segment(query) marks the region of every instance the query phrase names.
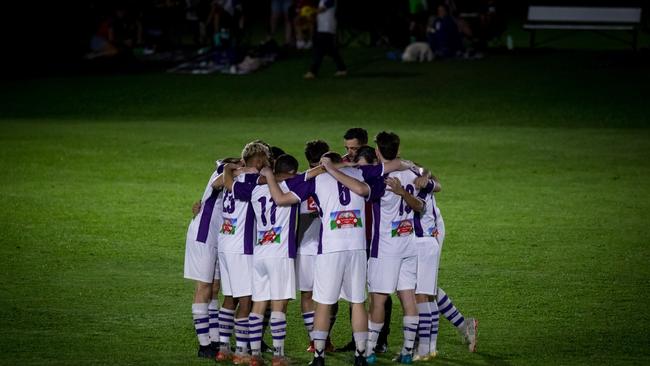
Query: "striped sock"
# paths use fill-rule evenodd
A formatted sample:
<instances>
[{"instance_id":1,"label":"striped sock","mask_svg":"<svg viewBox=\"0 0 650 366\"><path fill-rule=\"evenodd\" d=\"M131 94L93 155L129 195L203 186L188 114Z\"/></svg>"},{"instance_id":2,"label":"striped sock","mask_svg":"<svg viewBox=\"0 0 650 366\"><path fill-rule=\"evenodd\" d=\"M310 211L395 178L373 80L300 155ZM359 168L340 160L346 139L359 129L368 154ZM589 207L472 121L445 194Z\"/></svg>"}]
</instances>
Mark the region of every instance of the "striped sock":
<instances>
[{"instance_id":1,"label":"striped sock","mask_svg":"<svg viewBox=\"0 0 650 366\"><path fill-rule=\"evenodd\" d=\"M218 320L219 304L218 300L213 299L209 304L208 308L209 320L209 337L211 342L217 343L220 341L219 336L219 324Z\"/></svg>"},{"instance_id":2,"label":"striped sock","mask_svg":"<svg viewBox=\"0 0 650 366\"><path fill-rule=\"evenodd\" d=\"M418 328L419 316L403 316L403 325L404 341L402 350L400 354L412 354L413 349L416 336Z\"/></svg>"},{"instance_id":3,"label":"striped sock","mask_svg":"<svg viewBox=\"0 0 650 366\"><path fill-rule=\"evenodd\" d=\"M437 340L439 325L439 316L438 305L435 301L429 303L431 311L432 323L431 327L430 348L430 352L433 353L437 352Z\"/></svg>"},{"instance_id":4,"label":"striped sock","mask_svg":"<svg viewBox=\"0 0 650 366\"><path fill-rule=\"evenodd\" d=\"M248 351L248 343L249 339L248 334L249 327L248 318L236 318L235 321L235 327L236 349L236 354L246 354Z\"/></svg>"},{"instance_id":5,"label":"striped sock","mask_svg":"<svg viewBox=\"0 0 650 366\"><path fill-rule=\"evenodd\" d=\"M421 357L429 354L430 350L431 324L432 315L430 310L429 303L425 302L426 303L418 303L417 305L419 314L418 333L419 336L418 353Z\"/></svg>"},{"instance_id":6,"label":"striped sock","mask_svg":"<svg viewBox=\"0 0 650 366\"><path fill-rule=\"evenodd\" d=\"M274 356L284 356L284 346L286 335L286 330L287 326L286 319L286 315L282 312L272 312L270 320L271 330L273 342L274 352Z\"/></svg>"},{"instance_id":7,"label":"striped sock","mask_svg":"<svg viewBox=\"0 0 650 366\"><path fill-rule=\"evenodd\" d=\"M368 325L368 342L366 350L368 354L368 356L374 353L374 348L376 347L381 330L383 327L384 323L375 323L369 320Z\"/></svg>"},{"instance_id":8,"label":"striped sock","mask_svg":"<svg viewBox=\"0 0 650 366\"><path fill-rule=\"evenodd\" d=\"M356 347L355 353L355 357L365 357L369 335L368 332L354 332L353 335Z\"/></svg>"},{"instance_id":9,"label":"striped sock","mask_svg":"<svg viewBox=\"0 0 650 366\"><path fill-rule=\"evenodd\" d=\"M329 332L328 331L324 331L314 330L312 333L313 337L315 350L314 357L325 357L325 347Z\"/></svg>"},{"instance_id":10,"label":"striped sock","mask_svg":"<svg viewBox=\"0 0 650 366\"><path fill-rule=\"evenodd\" d=\"M209 331L209 326L208 303L196 303L192 305L192 312L194 324L195 329L200 346L206 346L210 344Z\"/></svg>"},{"instance_id":11,"label":"striped sock","mask_svg":"<svg viewBox=\"0 0 650 366\"><path fill-rule=\"evenodd\" d=\"M311 332L312 333L314 325L314 317L315 311L310 311L312 312L308 312L302 313L302 314L304 325L308 333L311 342L313 339Z\"/></svg>"},{"instance_id":12,"label":"striped sock","mask_svg":"<svg viewBox=\"0 0 650 366\"><path fill-rule=\"evenodd\" d=\"M251 312L248 319L249 323L249 333L248 333L251 351L253 356L261 355L262 332L263 324L263 316L259 314L253 313Z\"/></svg>"},{"instance_id":13,"label":"striped sock","mask_svg":"<svg viewBox=\"0 0 650 366\"><path fill-rule=\"evenodd\" d=\"M222 307L219 312L219 338L221 344L229 347L231 335L232 335L234 326L234 318L235 310L227 309Z\"/></svg>"},{"instance_id":14,"label":"striped sock","mask_svg":"<svg viewBox=\"0 0 650 366\"><path fill-rule=\"evenodd\" d=\"M464 332L465 324L463 315L459 311L454 305L451 300L444 291L440 288L438 288L437 300L437 304L440 312L460 331Z\"/></svg>"}]
</instances>

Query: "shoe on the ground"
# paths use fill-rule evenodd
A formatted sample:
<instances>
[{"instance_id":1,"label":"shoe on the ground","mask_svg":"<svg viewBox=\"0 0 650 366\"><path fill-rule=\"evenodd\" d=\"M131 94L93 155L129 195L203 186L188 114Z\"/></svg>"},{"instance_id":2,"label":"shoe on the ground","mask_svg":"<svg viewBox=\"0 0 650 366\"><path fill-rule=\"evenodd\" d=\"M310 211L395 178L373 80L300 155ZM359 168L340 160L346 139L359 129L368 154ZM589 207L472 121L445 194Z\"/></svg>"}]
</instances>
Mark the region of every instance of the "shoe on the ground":
<instances>
[{"instance_id":1,"label":"shoe on the ground","mask_svg":"<svg viewBox=\"0 0 650 366\"><path fill-rule=\"evenodd\" d=\"M325 348L325 352L332 353L330 352L335 352L335 347L333 343L331 341L330 337L327 337L326 342Z\"/></svg>"},{"instance_id":2,"label":"shoe on the ground","mask_svg":"<svg viewBox=\"0 0 650 366\"><path fill-rule=\"evenodd\" d=\"M355 356L354 365L355 366L366 366L368 365L366 357L365 358L362 354L361 356Z\"/></svg>"},{"instance_id":3,"label":"shoe on the ground","mask_svg":"<svg viewBox=\"0 0 650 366\"><path fill-rule=\"evenodd\" d=\"M288 366L289 364L289 360L284 356L273 356L272 361L272 366Z\"/></svg>"},{"instance_id":4,"label":"shoe on the ground","mask_svg":"<svg viewBox=\"0 0 650 366\"><path fill-rule=\"evenodd\" d=\"M209 345L203 346L200 345L198 351L198 357L203 358L213 358L217 355L216 354L215 350Z\"/></svg>"},{"instance_id":5,"label":"shoe on the ground","mask_svg":"<svg viewBox=\"0 0 650 366\"><path fill-rule=\"evenodd\" d=\"M261 347L261 351L262 353L266 352L273 353L275 350L276 349L272 346L270 346L263 341L262 340Z\"/></svg>"},{"instance_id":6,"label":"shoe on the ground","mask_svg":"<svg viewBox=\"0 0 650 366\"><path fill-rule=\"evenodd\" d=\"M251 358L252 357L247 354L234 354L232 357L232 363L236 365L245 365L250 364Z\"/></svg>"},{"instance_id":7,"label":"shoe on the ground","mask_svg":"<svg viewBox=\"0 0 650 366\"><path fill-rule=\"evenodd\" d=\"M428 354L430 355L428 355L430 360L436 358L438 356L438 352L437 351L433 351Z\"/></svg>"},{"instance_id":8,"label":"shoe on the ground","mask_svg":"<svg viewBox=\"0 0 650 366\"><path fill-rule=\"evenodd\" d=\"M336 77L344 77L348 75L346 74L348 74L346 70L338 70L340 71L336 71L334 75Z\"/></svg>"},{"instance_id":9,"label":"shoe on the ground","mask_svg":"<svg viewBox=\"0 0 650 366\"><path fill-rule=\"evenodd\" d=\"M469 352L476 352L477 342L478 319L473 318L466 319L465 336L466 341L468 345Z\"/></svg>"},{"instance_id":10,"label":"shoe on the ground","mask_svg":"<svg viewBox=\"0 0 650 366\"><path fill-rule=\"evenodd\" d=\"M368 365L372 365L376 364L377 360L377 357L375 353L373 353L366 357L366 362ZM356 363L356 360L355 361Z\"/></svg>"},{"instance_id":11,"label":"shoe on the ground","mask_svg":"<svg viewBox=\"0 0 650 366\"><path fill-rule=\"evenodd\" d=\"M336 352L351 352L356 351L356 344L354 340L352 340L349 342L344 346L336 349Z\"/></svg>"},{"instance_id":12,"label":"shoe on the ground","mask_svg":"<svg viewBox=\"0 0 650 366\"><path fill-rule=\"evenodd\" d=\"M387 352L388 350L388 346L387 342L381 342L383 343L378 343L374 349L374 352L377 353L382 354Z\"/></svg>"},{"instance_id":13,"label":"shoe on the ground","mask_svg":"<svg viewBox=\"0 0 650 366\"><path fill-rule=\"evenodd\" d=\"M412 361L415 362L420 362L429 361L431 358L431 354L420 355L418 354L414 356L413 355Z\"/></svg>"},{"instance_id":14,"label":"shoe on the ground","mask_svg":"<svg viewBox=\"0 0 650 366\"><path fill-rule=\"evenodd\" d=\"M411 364L413 363L413 359L411 355L409 354L399 354L392 360L395 362L402 364Z\"/></svg>"},{"instance_id":15,"label":"shoe on the ground","mask_svg":"<svg viewBox=\"0 0 650 366\"><path fill-rule=\"evenodd\" d=\"M315 351L314 341L312 340L311 340L308 347L306 351L310 353L314 353Z\"/></svg>"},{"instance_id":16,"label":"shoe on the ground","mask_svg":"<svg viewBox=\"0 0 650 366\"><path fill-rule=\"evenodd\" d=\"M211 342L210 347L211 348L215 351L215 356L218 351L219 351L220 347L220 342Z\"/></svg>"},{"instance_id":17,"label":"shoe on the ground","mask_svg":"<svg viewBox=\"0 0 650 366\"><path fill-rule=\"evenodd\" d=\"M325 364L324 357L314 357L312 361L307 365L309 366L325 366Z\"/></svg>"},{"instance_id":18,"label":"shoe on the ground","mask_svg":"<svg viewBox=\"0 0 650 366\"><path fill-rule=\"evenodd\" d=\"M217 362L223 362L232 360L233 356L231 351L230 350L226 348L221 348L217 353L215 358Z\"/></svg>"},{"instance_id":19,"label":"shoe on the ground","mask_svg":"<svg viewBox=\"0 0 650 366\"><path fill-rule=\"evenodd\" d=\"M264 366L264 360L261 355L257 355L253 356L250 356L249 361L249 365L252 366Z\"/></svg>"},{"instance_id":20,"label":"shoe on the ground","mask_svg":"<svg viewBox=\"0 0 650 366\"><path fill-rule=\"evenodd\" d=\"M315 74L311 72L308 72L303 75L303 78L308 80L313 79L317 78Z\"/></svg>"}]
</instances>

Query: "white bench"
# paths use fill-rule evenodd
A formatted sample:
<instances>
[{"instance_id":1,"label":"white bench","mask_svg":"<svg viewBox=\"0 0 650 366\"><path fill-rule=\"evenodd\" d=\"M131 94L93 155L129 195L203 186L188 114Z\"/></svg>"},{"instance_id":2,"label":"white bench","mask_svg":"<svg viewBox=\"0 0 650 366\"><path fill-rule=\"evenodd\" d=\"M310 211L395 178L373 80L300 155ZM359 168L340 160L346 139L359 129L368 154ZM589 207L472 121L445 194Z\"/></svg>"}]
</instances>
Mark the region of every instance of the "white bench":
<instances>
[{"instance_id":1,"label":"white bench","mask_svg":"<svg viewBox=\"0 0 650 366\"><path fill-rule=\"evenodd\" d=\"M632 33L632 46L636 51L639 26L641 22L641 8L627 7L575 7L553 6L529 6L527 21L522 28L530 32L530 45L533 49L536 44L535 36L536 31L549 29L560 30L583 31L583 30L592 31L626 43L627 41L601 31L627 31ZM547 39L546 43L551 42Z\"/></svg>"}]
</instances>

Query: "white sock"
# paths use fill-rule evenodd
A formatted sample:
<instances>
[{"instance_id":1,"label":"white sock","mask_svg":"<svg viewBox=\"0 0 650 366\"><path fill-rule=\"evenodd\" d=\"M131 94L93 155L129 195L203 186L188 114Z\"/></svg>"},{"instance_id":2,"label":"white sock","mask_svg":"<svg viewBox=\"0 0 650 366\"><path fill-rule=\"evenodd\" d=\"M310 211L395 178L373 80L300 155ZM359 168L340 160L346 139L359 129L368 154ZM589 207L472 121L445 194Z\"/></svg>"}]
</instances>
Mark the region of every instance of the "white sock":
<instances>
[{"instance_id":1,"label":"white sock","mask_svg":"<svg viewBox=\"0 0 650 366\"><path fill-rule=\"evenodd\" d=\"M273 342L274 352L274 356L284 356L284 347L286 335L286 330L287 326L286 319L286 315L282 312L272 312L270 320L271 330Z\"/></svg>"},{"instance_id":2,"label":"white sock","mask_svg":"<svg viewBox=\"0 0 650 366\"><path fill-rule=\"evenodd\" d=\"M403 325L404 341L402 350L400 354L412 354L414 344L417 332L418 326L419 316L403 316Z\"/></svg>"},{"instance_id":3,"label":"white sock","mask_svg":"<svg viewBox=\"0 0 650 366\"><path fill-rule=\"evenodd\" d=\"M374 349L377 344L378 338L383 327L384 323L375 323L369 320L368 325L368 342L366 350L368 356L374 353Z\"/></svg>"},{"instance_id":4,"label":"white sock","mask_svg":"<svg viewBox=\"0 0 650 366\"><path fill-rule=\"evenodd\" d=\"M192 312L194 324L195 329L200 346L206 346L210 344L209 331L209 324L208 303L196 303L192 305Z\"/></svg>"},{"instance_id":5,"label":"white sock","mask_svg":"<svg viewBox=\"0 0 650 366\"><path fill-rule=\"evenodd\" d=\"M365 357L367 344L368 342L368 332L354 332L353 335L354 340L356 345L355 356L358 356Z\"/></svg>"},{"instance_id":6,"label":"white sock","mask_svg":"<svg viewBox=\"0 0 650 366\"><path fill-rule=\"evenodd\" d=\"M314 343L315 350L314 357L325 357L325 351L326 342L328 335L329 331L324 331L314 330L312 332Z\"/></svg>"}]
</instances>

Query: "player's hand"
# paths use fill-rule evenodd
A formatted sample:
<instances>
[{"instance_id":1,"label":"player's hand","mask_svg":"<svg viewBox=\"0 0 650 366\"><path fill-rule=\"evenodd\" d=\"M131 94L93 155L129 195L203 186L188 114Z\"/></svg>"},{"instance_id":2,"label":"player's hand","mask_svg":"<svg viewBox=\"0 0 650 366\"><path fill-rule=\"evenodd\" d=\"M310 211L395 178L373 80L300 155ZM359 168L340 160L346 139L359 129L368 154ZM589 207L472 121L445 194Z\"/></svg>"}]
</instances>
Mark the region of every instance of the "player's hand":
<instances>
[{"instance_id":1,"label":"player's hand","mask_svg":"<svg viewBox=\"0 0 650 366\"><path fill-rule=\"evenodd\" d=\"M258 170L254 167L243 167L236 169L233 174L234 176L238 176L242 174L254 174L258 173Z\"/></svg>"},{"instance_id":2,"label":"player's hand","mask_svg":"<svg viewBox=\"0 0 650 366\"><path fill-rule=\"evenodd\" d=\"M401 184L401 182L398 178L394 177L389 177L385 179L385 182L388 186L390 191L391 191L396 194L402 196L405 192L405 191Z\"/></svg>"},{"instance_id":3,"label":"player's hand","mask_svg":"<svg viewBox=\"0 0 650 366\"><path fill-rule=\"evenodd\" d=\"M416 178L413 183L416 188L421 189L425 188L428 184L429 182L429 178L427 177L422 176L417 178Z\"/></svg>"},{"instance_id":4,"label":"player's hand","mask_svg":"<svg viewBox=\"0 0 650 366\"><path fill-rule=\"evenodd\" d=\"M194 217L200 212L201 208L201 200L197 201L192 205L192 209L193 217Z\"/></svg>"},{"instance_id":5,"label":"player's hand","mask_svg":"<svg viewBox=\"0 0 650 366\"><path fill-rule=\"evenodd\" d=\"M271 168L267 166L265 166L260 172L260 174L266 177L267 177L273 174L273 172Z\"/></svg>"}]
</instances>

